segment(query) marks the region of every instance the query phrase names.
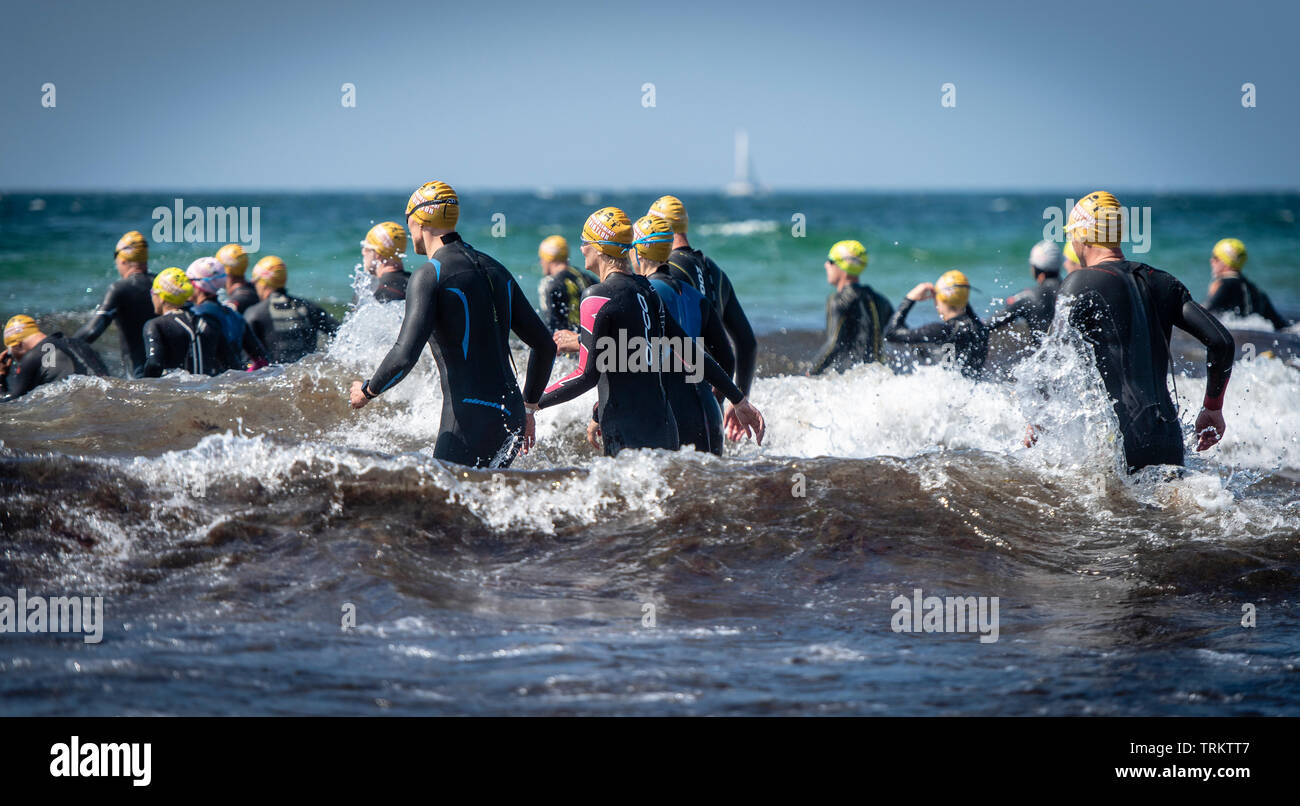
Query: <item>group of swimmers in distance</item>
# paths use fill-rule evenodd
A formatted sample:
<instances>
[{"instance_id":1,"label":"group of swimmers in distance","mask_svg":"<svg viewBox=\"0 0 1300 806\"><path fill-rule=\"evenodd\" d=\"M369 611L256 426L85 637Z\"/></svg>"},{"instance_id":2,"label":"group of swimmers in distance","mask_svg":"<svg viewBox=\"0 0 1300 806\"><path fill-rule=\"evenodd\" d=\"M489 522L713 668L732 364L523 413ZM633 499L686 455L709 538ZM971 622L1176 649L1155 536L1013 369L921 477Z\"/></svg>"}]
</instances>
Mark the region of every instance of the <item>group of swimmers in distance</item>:
<instances>
[{"instance_id":1,"label":"group of swimmers in distance","mask_svg":"<svg viewBox=\"0 0 1300 806\"><path fill-rule=\"evenodd\" d=\"M636 221L614 206L589 215L581 232L582 269L570 265L568 241L556 234L540 243L539 317L505 266L463 241L458 233L459 198L449 185L434 180L419 187L407 202L405 226L388 220L373 227L361 243L364 270L378 281L373 295L381 302L406 302L398 339L370 378L351 383L348 401L358 410L405 378L428 345L438 368L443 402L435 458L472 467L505 467L535 444L535 412L599 389L586 434L590 443L611 457L628 448L682 448L721 455L724 438L763 440L766 422L748 398L756 370L757 340L727 274L689 241L687 209L676 196L662 196ZM1239 239L1222 239L1212 249L1210 299L1203 307L1173 275L1126 259L1120 247L1124 209L1112 194L1100 190L1083 197L1070 212L1064 249L1049 240L1033 246L1029 263L1036 285L1011 297L986 325L971 308L969 279L955 269L911 289L895 310L888 299L859 281L868 264L867 249L854 239L833 244L824 263L829 285L826 341L813 360L810 375L883 360L883 342L941 345L964 376L983 376L991 332L1023 320L1035 346L1053 323L1057 299L1072 299L1067 320L1089 345L1118 418L1129 473L1153 464L1182 465L1182 430L1164 378L1172 326L1180 327L1207 347L1207 382L1195 429L1199 451L1218 443L1226 429L1221 409L1233 361L1234 339L1211 312L1264 315L1278 330L1288 326L1264 293L1242 275L1247 251ZM287 294L287 266L275 255L260 259L246 282L248 256L237 243L153 277L147 270L148 245L140 232L129 232L113 251L120 276L90 320L75 336L47 335L25 314L7 321L0 364L8 400L73 374L108 374L91 345L113 321L119 326L124 365L130 377L157 377L171 368L204 375L298 361L339 327L318 305ZM906 320L915 303L933 300L940 321L911 329ZM509 352L511 331L530 349L522 390ZM576 368L547 385L558 353L576 353ZM402 265L409 230L413 249L429 261L412 273ZM1024 442L1032 447L1040 430L1030 424Z\"/></svg>"}]
</instances>

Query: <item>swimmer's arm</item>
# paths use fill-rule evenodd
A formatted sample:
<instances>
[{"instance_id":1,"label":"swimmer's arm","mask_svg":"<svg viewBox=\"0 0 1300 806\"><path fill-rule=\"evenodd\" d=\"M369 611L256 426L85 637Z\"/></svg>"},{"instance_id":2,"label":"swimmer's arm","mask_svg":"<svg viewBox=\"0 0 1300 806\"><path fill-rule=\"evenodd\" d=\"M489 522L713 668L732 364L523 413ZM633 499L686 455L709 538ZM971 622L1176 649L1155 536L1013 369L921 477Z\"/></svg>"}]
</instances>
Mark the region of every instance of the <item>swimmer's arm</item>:
<instances>
[{"instance_id":1,"label":"swimmer's arm","mask_svg":"<svg viewBox=\"0 0 1300 806\"><path fill-rule=\"evenodd\" d=\"M548 278L545 289L541 299L544 323L548 330L552 333L558 330L568 330L569 326L566 295L561 282L557 282L553 276Z\"/></svg>"},{"instance_id":2,"label":"swimmer's arm","mask_svg":"<svg viewBox=\"0 0 1300 806\"><path fill-rule=\"evenodd\" d=\"M91 320L78 331L73 337L92 343L102 335L112 321L117 308L116 295L116 285L110 287L101 304L93 314Z\"/></svg>"},{"instance_id":3,"label":"swimmer's arm","mask_svg":"<svg viewBox=\"0 0 1300 806\"><path fill-rule=\"evenodd\" d=\"M538 404L538 408L547 408L575 398L596 386L600 377L595 354L598 339L608 328L607 317L600 311L608 299L589 295L583 298L580 308L580 318L583 324L579 333L580 346L578 367L571 373L547 388Z\"/></svg>"},{"instance_id":4,"label":"swimmer's arm","mask_svg":"<svg viewBox=\"0 0 1300 806\"><path fill-rule=\"evenodd\" d=\"M703 299L701 305L704 311L702 334L706 349L728 377L732 377L736 366L736 358L720 317L715 309Z\"/></svg>"},{"instance_id":5,"label":"swimmer's arm","mask_svg":"<svg viewBox=\"0 0 1300 806\"><path fill-rule=\"evenodd\" d=\"M905 322L907 316L914 304L914 300L904 299L889 321L884 334L884 338L889 341L905 343L936 343L951 340L951 334L945 323L940 322L930 323L919 328L911 329L906 327Z\"/></svg>"},{"instance_id":6,"label":"swimmer's arm","mask_svg":"<svg viewBox=\"0 0 1300 806\"><path fill-rule=\"evenodd\" d=\"M1029 305L1028 299L1019 295L1014 295L1008 302L1005 308L990 318L987 327L991 332L1014 323L1017 319L1025 317L1024 309Z\"/></svg>"},{"instance_id":7,"label":"swimmer's arm","mask_svg":"<svg viewBox=\"0 0 1300 806\"><path fill-rule=\"evenodd\" d=\"M821 374L828 368L841 348L845 319L845 311L831 299L828 303L828 315L827 340L815 358L808 374L814 376Z\"/></svg>"},{"instance_id":8,"label":"swimmer's arm","mask_svg":"<svg viewBox=\"0 0 1300 806\"><path fill-rule=\"evenodd\" d=\"M154 378L161 377L163 369L162 364L162 343L159 332L158 319L152 319L145 324L143 332L145 344L146 360L141 372L141 377L148 378Z\"/></svg>"},{"instance_id":9,"label":"swimmer's arm","mask_svg":"<svg viewBox=\"0 0 1300 806\"><path fill-rule=\"evenodd\" d=\"M1206 408L1215 409L1221 408L1222 400L1231 372L1235 351L1235 343L1229 331L1206 309L1191 299L1189 294L1183 303L1174 324L1190 334L1207 347L1207 360Z\"/></svg>"},{"instance_id":10,"label":"swimmer's arm","mask_svg":"<svg viewBox=\"0 0 1300 806\"><path fill-rule=\"evenodd\" d=\"M433 333L436 322L436 274L428 268L422 268L413 274L408 287L404 316L397 340L368 382L367 388L371 395L382 394L405 377L414 366Z\"/></svg>"},{"instance_id":11,"label":"swimmer's arm","mask_svg":"<svg viewBox=\"0 0 1300 806\"><path fill-rule=\"evenodd\" d=\"M1280 315L1267 295L1261 293L1263 305L1262 315L1269 320L1277 331L1283 330L1290 326L1290 322Z\"/></svg>"},{"instance_id":12,"label":"swimmer's arm","mask_svg":"<svg viewBox=\"0 0 1300 806\"><path fill-rule=\"evenodd\" d=\"M752 386L756 368L757 341L750 323L725 274L719 271L720 283L720 297L726 301L722 313L723 325L735 345L736 364L734 374L736 385L747 395Z\"/></svg>"},{"instance_id":13,"label":"swimmer's arm","mask_svg":"<svg viewBox=\"0 0 1300 806\"><path fill-rule=\"evenodd\" d=\"M704 377L714 388L721 392L733 403L738 403L745 398L745 394L742 390L710 355L706 351L695 353L695 359L703 361ZM671 316L664 316L665 334L683 344L691 339ZM682 356L684 365L686 357ZM690 369L695 369L692 365Z\"/></svg>"},{"instance_id":14,"label":"swimmer's arm","mask_svg":"<svg viewBox=\"0 0 1300 806\"><path fill-rule=\"evenodd\" d=\"M254 332L252 327L245 323L243 330L241 341L242 348L249 358L255 361L268 361L269 359L263 344Z\"/></svg>"},{"instance_id":15,"label":"swimmer's arm","mask_svg":"<svg viewBox=\"0 0 1300 806\"><path fill-rule=\"evenodd\" d=\"M251 330L256 338L264 345L268 342L267 335L269 328L269 321L263 321L262 317L259 317L256 312L257 306L255 305L249 307L243 315L249 330Z\"/></svg>"},{"instance_id":16,"label":"swimmer's arm","mask_svg":"<svg viewBox=\"0 0 1300 806\"><path fill-rule=\"evenodd\" d=\"M512 314L511 329L531 349L524 386L522 390L525 403L533 406L540 400L552 370L557 351L556 346L545 324L528 303L521 287L511 275L509 292L512 296L511 310Z\"/></svg>"},{"instance_id":17,"label":"swimmer's arm","mask_svg":"<svg viewBox=\"0 0 1300 806\"><path fill-rule=\"evenodd\" d=\"M323 331L331 336L336 333L340 325L338 321L330 314L320 306L312 304L312 313L317 329Z\"/></svg>"}]
</instances>

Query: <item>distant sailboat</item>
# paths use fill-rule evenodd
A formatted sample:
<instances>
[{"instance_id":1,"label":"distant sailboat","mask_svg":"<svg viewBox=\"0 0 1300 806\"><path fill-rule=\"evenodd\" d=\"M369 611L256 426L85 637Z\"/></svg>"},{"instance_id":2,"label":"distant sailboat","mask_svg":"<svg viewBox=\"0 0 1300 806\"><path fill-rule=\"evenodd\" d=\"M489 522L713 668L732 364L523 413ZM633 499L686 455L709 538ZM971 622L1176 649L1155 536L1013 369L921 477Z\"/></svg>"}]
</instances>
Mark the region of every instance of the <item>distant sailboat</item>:
<instances>
[{"instance_id":1,"label":"distant sailboat","mask_svg":"<svg viewBox=\"0 0 1300 806\"><path fill-rule=\"evenodd\" d=\"M735 131L734 172L734 179L725 186L725 194L732 197L748 197L762 193L765 189L752 180L753 173L749 150L749 140L747 132L741 128Z\"/></svg>"}]
</instances>

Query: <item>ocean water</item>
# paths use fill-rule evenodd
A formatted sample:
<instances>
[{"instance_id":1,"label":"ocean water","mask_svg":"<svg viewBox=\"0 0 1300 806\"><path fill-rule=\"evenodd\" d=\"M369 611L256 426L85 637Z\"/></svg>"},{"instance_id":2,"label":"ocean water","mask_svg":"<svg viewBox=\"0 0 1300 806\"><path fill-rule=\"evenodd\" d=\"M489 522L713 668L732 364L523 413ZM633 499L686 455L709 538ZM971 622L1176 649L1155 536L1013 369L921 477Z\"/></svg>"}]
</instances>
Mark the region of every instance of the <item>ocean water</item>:
<instances>
[{"instance_id":1,"label":"ocean water","mask_svg":"<svg viewBox=\"0 0 1300 806\"><path fill-rule=\"evenodd\" d=\"M739 200L688 196L696 242L726 267L760 331L760 373L752 397L770 421L766 443L731 446L724 458L642 450L611 459L593 455L581 433L594 393L539 415L539 447L507 471L470 471L431 459L441 395L427 354L403 383L359 413L346 407L347 384L373 371L400 327L401 308L361 302L325 351L292 366L210 378L78 379L39 390L0 411L0 595L103 595L105 635L97 645L70 635L0 634L0 714L1300 714L1300 368L1285 350L1238 363L1228 392L1226 439L1176 475L1160 469L1122 476L1114 420L1091 366L1059 342L1027 356L1000 348L998 375L984 384L907 360L809 379L797 373L816 341L825 294L821 255L834 239L860 237L873 253L867 279L892 298L951 267L969 272L985 302L1027 281L1023 255L1039 236L1048 197L817 195ZM0 299L70 328L96 303L110 277L112 242L173 196L43 196L43 210L27 195L0 199ZM1209 245L1230 231L1249 244L1251 272L1286 310L1297 307L1295 196L1120 198L1153 205L1151 262L1203 289ZM353 298L358 241L372 221L400 217L402 196L185 197L186 204L261 204L263 252L285 256L294 292L347 305ZM654 196L479 196L464 190L465 237L504 260L532 293L536 241L553 231L575 236L586 211L611 202L641 210ZM998 598L998 640L983 643L977 633L895 633L896 599L922 595ZM1179 401L1187 434L1202 392L1197 347L1180 343ZM186 265L202 245L157 244L151 266ZM1028 420L1045 427L1035 449L1019 444ZM806 215L807 238L790 236L794 214ZM492 214L505 214L506 237L492 238Z\"/></svg>"}]
</instances>

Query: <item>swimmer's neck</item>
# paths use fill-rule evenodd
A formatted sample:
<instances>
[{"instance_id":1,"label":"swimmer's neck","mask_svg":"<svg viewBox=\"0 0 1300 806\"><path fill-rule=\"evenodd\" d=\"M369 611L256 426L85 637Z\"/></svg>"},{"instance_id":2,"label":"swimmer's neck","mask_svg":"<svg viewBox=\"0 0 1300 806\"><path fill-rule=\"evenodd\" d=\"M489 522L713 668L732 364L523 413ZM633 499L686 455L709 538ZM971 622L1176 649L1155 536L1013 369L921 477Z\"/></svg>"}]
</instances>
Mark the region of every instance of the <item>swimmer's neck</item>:
<instances>
[{"instance_id":1,"label":"swimmer's neck","mask_svg":"<svg viewBox=\"0 0 1300 806\"><path fill-rule=\"evenodd\" d=\"M939 315L945 322L964 314L964 308L960 309L954 308L942 302L936 302L936 308Z\"/></svg>"},{"instance_id":2,"label":"swimmer's neck","mask_svg":"<svg viewBox=\"0 0 1300 806\"><path fill-rule=\"evenodd\" d=\"M1112 262L1121 262L1127 260L1119 247L1097 246L1089 245L1084 248L1084 254L1080 255L1083 266L1094 266L1101 263Z\"/></svg>"},{"instance_id":3,"label":"swimmer's neck","mask_svg":"<svg viewBox=\"0 0 1300 806\"><path fill-rule=\"evenodd\" d=\"M858 278L850 275L847 275L836 282L836 292L841 291L848 286L853 285L858 285Z\"/></svg>"},{"instance_id":4,"label":"swimmer's neck","mask_svg":"<svg viewBox=\"0 0 1300 806\"><path fill-rule=\"evenodd\" d=\"M690 249L691 247L686 234L684 233L673 233L672 249Z\"/></svg>"}]
</instances>

